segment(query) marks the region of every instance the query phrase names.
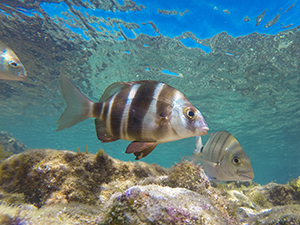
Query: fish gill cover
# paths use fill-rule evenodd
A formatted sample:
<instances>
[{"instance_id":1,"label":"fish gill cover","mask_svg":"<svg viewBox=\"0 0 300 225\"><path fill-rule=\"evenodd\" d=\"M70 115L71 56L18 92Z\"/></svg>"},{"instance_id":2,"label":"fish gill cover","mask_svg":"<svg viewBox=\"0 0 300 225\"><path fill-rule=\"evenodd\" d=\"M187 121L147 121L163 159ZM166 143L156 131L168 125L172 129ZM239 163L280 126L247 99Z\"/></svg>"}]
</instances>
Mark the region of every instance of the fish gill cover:
<instances>
[{"instance_id":1,"label":"fish gill cover","mask_svg":"<svg viewBox=\"0 0 300 225\"><path fill-rule=\"evenodd\" d=\"M61 133L55 133L55 123L65 104L58 91L60 73L66 74L82 92L93 100L97 101L107 86L114 82L151 79L165 82L183 92L194 105L201 110L212 132L227 130L237 138L249 156L256 175L254 180L262 184L271 181L282 183L298 176L300 123L299 85L300 87L299 64L300 53L299 10L300 4L292 1L275 1L269 2L253 1L246 3L235 1L230 4L223 1L203 1L186 3L186 1L162 1L101 0L52 0L42 1L2 0L0 4L0 39L14 50L26 68L29 77L24 82L0 81L1 129L9 132L30 147L65 149L75 149L88 143L90 149L104 148L112 157L133 160L124 154L125 145L122 141L111 144L100 144L96 137L92 121L87 121ZM144 160L148 162L154 162L164 166L170 166L181 157L192 154L194 146L194 138L165 144Z\"/></svg>"}]
</instances>

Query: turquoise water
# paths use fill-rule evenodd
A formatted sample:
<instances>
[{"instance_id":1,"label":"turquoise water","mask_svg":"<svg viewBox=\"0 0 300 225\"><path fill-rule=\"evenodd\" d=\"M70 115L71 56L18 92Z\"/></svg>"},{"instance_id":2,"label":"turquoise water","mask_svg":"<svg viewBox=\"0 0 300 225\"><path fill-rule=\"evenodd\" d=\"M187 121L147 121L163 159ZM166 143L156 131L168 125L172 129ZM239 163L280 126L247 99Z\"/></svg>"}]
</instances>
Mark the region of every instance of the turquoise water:
<instances>
[{"instance_id":1,"label":"turquoise water","mask_svg":"<svg viewBox=\"0 0 300 225\"><path fill-rule=\"evenodd\" d=\"M299 100L300 74L299 65L300 33L298 27L300 23L300 4L292 1L252 1L246 4L235 1L153 1L114 1L74 1L68 6L68 1L38 1L34 4L13 0L0 2L1 24L0 39L14 50L27 69L28 79L23 82L6 81L0 80L0 130L7 131L30 148L47 148L76 150L79 146L83 152L86 144L89 152L95 152L101 147L110 155L121 160L134 160L134 156L125 154L125 150L129 142L120 140L112 143L101 143L96 137L93 119L89 119L71 128L55 133L57 119L64 109L65 104L59 93L58 77L61 72L65 74L92 100L97 101L107 86L115 81L129 81L151 79L163 81L183 92L202 113L210 129L209 134L223 129L234 135L242 146L251 160L255 175L254 181L263 184L270 182L285 183L291 178L299 177L300 153L299 149L300 139L300 105ZM169 167L194 151L195 137L178 141L161 144L148 156L141 160ZM264 26L279 13L278 22L268 28ZM261 22L256 26L256 19L266 8L267 10ZM251 21L244 22L246 15ZM203 138L205 143L208 139L208 135ZM292 24L288 29L282 27Z\"/></svg>"}]
</instances>

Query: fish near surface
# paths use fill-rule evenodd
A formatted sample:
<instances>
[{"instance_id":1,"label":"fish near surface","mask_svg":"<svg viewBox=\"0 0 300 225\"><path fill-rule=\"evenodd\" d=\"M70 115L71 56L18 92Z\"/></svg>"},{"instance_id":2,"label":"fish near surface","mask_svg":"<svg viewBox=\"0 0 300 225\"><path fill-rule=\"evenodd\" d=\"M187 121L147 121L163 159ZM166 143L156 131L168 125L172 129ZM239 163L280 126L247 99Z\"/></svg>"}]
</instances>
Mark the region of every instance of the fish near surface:
<instances>
[{"instance_id":1,"label":"fish near surface","mask_svg":"<svg viewBox=\"0 0 300 225\"><path fill-rule=\"evenodd\" d=\"M27 78L27 74L25 68L15 53L7 46L2 42L0 40L0 79L9 80L23 81Z\"/></svg>"},{"instance_id":2,"label":"fish near surface","mask_svg":"<svg viewBox=\"0 0 300 225\"><path fill-rule=\"evenodd\" d=\"M203 148L201 136L197 137L196 143L196 147L192 159L194 161L199 161L203 167L209 178L216 181L248 181L253 179L254 175L250 160L241 146L234 136L229 133L225 131L220 131L210 135L209 139Z\"/></svg>"},{"instance_id":3,"label":"fish near surface","mask_svg":"<svg viewBox=\"0 0 300 225\"><path fill-rule=\"evenodd\" d=\"M96 118L95 122L97 137L103 142L109 142L121 139L132 141L126 149L126 153L134 153L137 160L146 156L160 143L168 142L194 136L199 136L207 134L208 127L202 115L180 91L162 82L148 80L131 82L119 82L111 84L104 92L99 102L93 102L80 92L65 75L61 75L60 80L60 85L62 94L67 104L66 108L60 117L57 122L58 126L57 131L70 127L88 118L92 117Z\"/></svg>"}]
</instances>

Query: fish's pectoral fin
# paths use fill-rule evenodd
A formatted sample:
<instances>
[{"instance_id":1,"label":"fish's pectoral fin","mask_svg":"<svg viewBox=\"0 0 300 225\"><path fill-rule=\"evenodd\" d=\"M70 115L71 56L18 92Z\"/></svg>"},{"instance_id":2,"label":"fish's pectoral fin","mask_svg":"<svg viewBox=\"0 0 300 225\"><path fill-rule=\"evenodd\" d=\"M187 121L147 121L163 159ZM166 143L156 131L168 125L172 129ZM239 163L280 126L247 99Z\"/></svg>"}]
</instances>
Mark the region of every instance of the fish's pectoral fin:
<instances>
[{"instance_id":1,"label":"fish's pectoral fin","mask_svg":"<svg viewBox=\"0 0 300 225\"><path fill-rule=\"evenodd\" d=\"M110 142L118 140L119 138L109 135L107 133L105 130L103 123L100 119L95 119L95 125L97 137L101 142Z\"/></svg>"},{"instance_id":2,"label":"fish's pectoral fin","mask_svg":"<svg viewBox=\"0 0 300 225\"><path fill-rule=\"evenodd\" d=\"M205 169L209 171L211 170L215 170L216 168L216 167L220 166L220 163L219 162L215 163L217 162L213 162L203 158L202 156L199 160L201 164Z\"/></svg>"},{"instance_id":3,"label":"fish's pectoral fin","mask_svg":"<svg viewBox=\"0 0 300 225\"><path fill-rule=\"evenodd\" d=\"M220 181L216 178L220 175L220 166L221 166L220 162L213 162L203 158L202 156L199 160L201 165L206 173L206 174L210 181L211 180L218 182Z\"/></svg>"},{"instance_id":4,"label":"fish's pectoral fin","mask_svg":"<svg viewBox=\"0 0 300 225\"><path fill-rule=\"evenodd\" d=\"M157 145L157 143L155 142L144 142L132 141L128 146L125 152L125 153L129 154L133 152L136 157L136 160L138 160L146 156L152 152Z\"/></svg>"}]
</instances>

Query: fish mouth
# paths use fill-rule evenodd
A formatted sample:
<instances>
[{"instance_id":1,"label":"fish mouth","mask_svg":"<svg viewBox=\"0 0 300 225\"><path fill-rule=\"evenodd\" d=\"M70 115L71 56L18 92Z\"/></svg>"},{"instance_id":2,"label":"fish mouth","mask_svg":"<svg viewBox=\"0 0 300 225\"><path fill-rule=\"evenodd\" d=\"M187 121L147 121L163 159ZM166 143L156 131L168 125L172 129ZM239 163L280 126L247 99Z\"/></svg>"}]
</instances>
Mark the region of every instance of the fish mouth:
<instances>
[{"instance_id":1,"label":"fish mouth","mask_svg":"<svg viewBox=\"0 0 300 225\"><path fill-rule=\"evenodd\" d=\"M26 80L27 76L21 75L20 77L19 75L17 79L14 80L22 81Z\"/></svg>"},{"instance_id":2,"label":"fish mouth","mask_svg":"<svg viewBox=\"0 0 300 225\"><path fill-rule=\"evenodd\" d=\"M208 126L206 122L202 116L201 117L199 125L199 131L200 135L199 133L200 137L202 135L206 135L208 130L209 130Z\"/></svg>"},{"instance_id":3,"label":"fish mouth","mask_svg":"<svg viewBox=\"0 0 300 225\"><path fill-rule=\"evenodd\" d=\"M209 130L209 129L206 123L205 124L201 124L203 125L199 127L199 136L204 135L206 135L208 130Z\"/></svg>"},{"instance_id":4,"label":"fish mouth","mask_svg":"<svg viewBox=\"0 0 300 225\"><path fill-rule=\"evenodd\" d=\"M22 75L20 78L23 80L25 80L27 77L27 75Z\"/></svg>"},{"instance_id":5,"label":"fish mouth","mask_svg":"<svg viewBox=\"0 0 300 225\"><path fill-rule=\"evenodd\" d=\"M200 134L201 133L200 135L206 135L208 130L210 129L207 127L203 127L205 128L201 128Z\"/></svg>"},{"instance_id":6,"label":"fish mouth","mask_svg":"<svg viewBox=\"0 0 300 225\"><path fill-rule=\"evenodd\" d=\"M24 81L27 77L27 73L26 72L22 74L18 74L17 77L16 76L14 80L20 81Z\"/></svg>"},{"instance_id":7,"label":"fish mouth","mask_svg":"<svg viewBox=\"0 0 300 225\"><path fill-rule=\"evenodd\" d=\"M238 175L239 175L241 181L249 181L253 179L254 178L254 174L253 171L238 171Z\"/></svg>"}]
</instances>

